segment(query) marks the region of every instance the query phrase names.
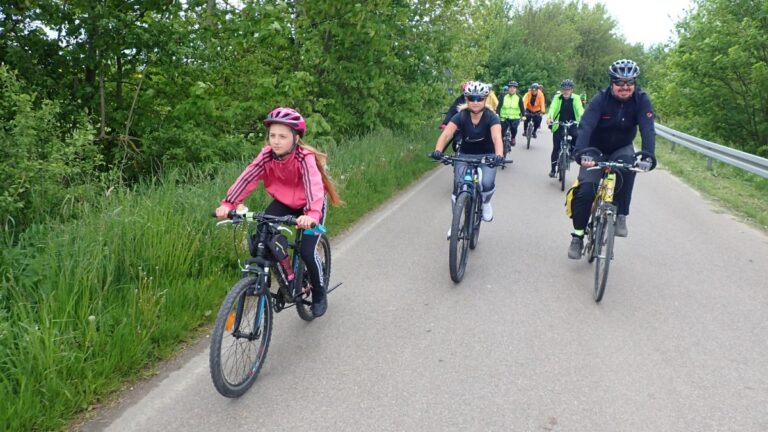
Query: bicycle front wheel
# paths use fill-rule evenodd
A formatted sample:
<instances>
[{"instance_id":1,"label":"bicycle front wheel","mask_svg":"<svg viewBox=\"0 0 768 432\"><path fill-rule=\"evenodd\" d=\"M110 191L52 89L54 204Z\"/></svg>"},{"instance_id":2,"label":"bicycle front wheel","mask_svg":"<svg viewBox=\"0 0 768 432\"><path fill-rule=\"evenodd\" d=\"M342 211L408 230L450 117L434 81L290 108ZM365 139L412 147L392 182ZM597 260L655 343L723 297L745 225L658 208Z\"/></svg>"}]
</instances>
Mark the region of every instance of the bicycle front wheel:
<instances>
[{"instance_id":1,"label":"bicycle front wheel","mask_svg":"<svg viewBox=\"0 0 768 432\"><path fill-rule=\"evenodd\" d=\"M306 321L312 321L314 316L311 310L312 298L312 284L305 263L300 258L299 271L297 274L302 274L301 280L296 282L301 284L300 288L301 292L297 293L296 302L296 309L299 316ZM315 248L314 257L320 268L322 281L323 285L322 289L327 292L329 285L331 265L331 251L329 241L325 235L321 235Z\"/></svg>"},{"instance_id":2,"label":"bicycle front wheel","mask_svg":"<svg viewBox=\"0 0 768 432\"><path fill-rule=\"evenodd\" d=\"M457 284L462 280L465 273L466 265L469 249L469 240L471 233L471 223L472 211L469 193L465 192L459 194L454 205L449 248L449 267L451 279Z\"/></svg>"},{"instance_id":3,"label":"bicycle front wheel","mask_svg":"<svg viewBox=\"0 0 768 432\"><path fill-rule=\"evenodd\" d=\"M565 185L565 172L567 168L568 163L565 152L561 152L558 161L558 175L561 187L561 191L564 191ZM567 145L567 143L564 143L560 145Z\"/></svg>"},{"instance_id":4,"label":"bicycle front wheel","mask_svg":"<svg viewBox=\"0 0 768 432\"><path fill-rule=\"evenodd\" d=\"M214 386L221 395L231 398L240 397L253 385L265 361L271 336L273 315L268 290L260 293L257 277L246 277L233 286L224 301L217 316L212 336L209 357L210 372Z\"/></svg>"},{"instance_id":5,"label":"bicycle front wheel","mask_svg":"<svg viewBox=\"0 0 768 432\"><path fill-rule=\"evenodd\" d=\"M476 190L476 199L472 201L473 207L472 217L469 222L472 228L471 230L470 243L469 242L470 249L474 250L477 246L479 241L479 236L480 228L482 220L482 203L481 194L478 187Z\"/></svg>"},{"instance_id":6,"label":"bicycle front wheel","mask_svg":"<svg viewBox=\"0 0 768 432\"><path fill-rule=\"evenodd\" d=\"M604 295L611 260L613 256L613 252L615 221L612 214L603 214L597 224L598 226L596 230L594 249L595 260L596 264L595 269L594 298L595 302L599 303L602 299Z\"/></svg>"},{"instance_id":7,"label":"bicycle front wheel","mask_svg":"<svg viewBox=\"0 0 768 432\"><path fill-rule=\"evenodd\" d=\"M526 149L529 149L530 147L531 140L533 131L533 127L532 120L526 131Z\"/></svg>"}]
</instances>

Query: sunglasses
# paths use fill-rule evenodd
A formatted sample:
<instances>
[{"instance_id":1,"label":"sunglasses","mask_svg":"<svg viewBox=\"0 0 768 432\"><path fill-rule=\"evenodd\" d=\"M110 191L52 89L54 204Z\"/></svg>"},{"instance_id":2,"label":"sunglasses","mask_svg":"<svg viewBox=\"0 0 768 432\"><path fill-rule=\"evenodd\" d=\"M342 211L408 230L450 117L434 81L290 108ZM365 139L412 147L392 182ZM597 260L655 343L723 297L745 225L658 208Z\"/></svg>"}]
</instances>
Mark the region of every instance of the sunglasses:
<instances>
[{"instance_id":1,"label":"sunglasses","mask_svg":"<svg viewBox=\"0 0 768 432\"><path fill-rule=\"evenodd\" d=\"M636 85L635 84L635 80L634 79L628 80L622 80L618 79L611 82L618 87L622 87L627 86L627 87Z\"/></svg>"},{"instance_id":2,"label":"sunglasses","mask_svg":"<svg viewBox=\"0 0 768 432\"><path fill-rule=\"evenodd\" d=\"M474 102L481 102L485 100L485 97L479 96L466 96L467 101Z\"/></svg>"}]
</instances>

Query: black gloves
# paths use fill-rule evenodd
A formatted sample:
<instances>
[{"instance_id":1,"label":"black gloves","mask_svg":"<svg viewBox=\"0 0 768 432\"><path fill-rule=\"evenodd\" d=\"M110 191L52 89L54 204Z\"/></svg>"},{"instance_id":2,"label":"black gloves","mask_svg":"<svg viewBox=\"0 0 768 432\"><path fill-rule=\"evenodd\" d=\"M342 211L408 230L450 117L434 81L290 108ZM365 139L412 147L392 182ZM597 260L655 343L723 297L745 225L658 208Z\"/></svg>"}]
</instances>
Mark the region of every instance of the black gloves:
<instances>
[{"instance_id":1,"label":"black gloves","mask_svg":"<svg viewBox=\"0 0 768 432\"><path fill-rule=\"evenodd\" d=\"M442 151L436 150L430 154L430 156L431 158L437 160L441 160L443 156L443 155Z\"/></svg>"}]
</instances>

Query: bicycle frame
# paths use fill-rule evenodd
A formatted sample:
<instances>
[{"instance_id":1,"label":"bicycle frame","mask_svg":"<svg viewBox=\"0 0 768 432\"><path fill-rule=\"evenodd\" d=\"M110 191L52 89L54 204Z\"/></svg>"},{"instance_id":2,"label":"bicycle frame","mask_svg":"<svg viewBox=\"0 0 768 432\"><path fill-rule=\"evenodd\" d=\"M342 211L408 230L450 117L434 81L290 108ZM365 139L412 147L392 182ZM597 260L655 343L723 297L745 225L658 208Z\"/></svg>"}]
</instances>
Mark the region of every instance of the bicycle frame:
<instances>
[{"instance_id":1,"label":"bicycle frame","mask_svg":"<svg viewBox=\"0 0 768 432\"><path fill-rule=\"evenodd\" d=\"M268 292L272 282L272 273L276 274L280 288L284 288L291 297L290 302L295 302L302 293L298 289L302 282L302 276L299 272L299 261L300 257L298 252L303 238L304 230L296 229L295 239L288 241L288 246L294 278L292 281L288 281L282 271L279 263L272 256L270 251L266 245L272 235L283 233L292 236L293 231L278 221L282 220L278 217L276 222L263 220L249 224L248 237L253 237L255 252L254 256L245 260L245 264L241 269L241 277L255 277L257 281L254 294L258 295ZM270 297L275 301L271 302L274 312L279 312L286 308L284 299L278 294L270 293ZM232 223L232 221L221 221L220 223ZM255 229L250 229L251 225L255 225ZM247 215L242 219L247 221ZM261 313L261 304L259 309Z\"/></svg>"}]
</instances>

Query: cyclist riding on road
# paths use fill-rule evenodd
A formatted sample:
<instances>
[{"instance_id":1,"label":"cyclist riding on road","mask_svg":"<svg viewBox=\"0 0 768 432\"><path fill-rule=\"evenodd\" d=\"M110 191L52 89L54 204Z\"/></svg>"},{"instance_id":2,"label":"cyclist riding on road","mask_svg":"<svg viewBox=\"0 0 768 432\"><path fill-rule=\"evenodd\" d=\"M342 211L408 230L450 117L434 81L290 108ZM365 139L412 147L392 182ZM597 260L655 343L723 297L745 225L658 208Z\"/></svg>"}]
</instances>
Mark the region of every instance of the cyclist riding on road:
<instances>
[{"instance_id":1,"label":"cyclist riding on road","mask_svg":"<svg viewBox=\"0 0 768 432\"><path fill-rule=\"evenodd\" d=\"M560 128L560 122L576 121L577 123L581 119L584 109L579 94L573 94L574 84L572 80L566 79L561 82L561 92L555 95L550 106L547 122L550 126L553 132L553 150L551 156L551 163L549 177L555 178L555 169L560 151L560 144L563 137L563 129ZM569 128L569 135L573 138L572 143L576 143L577 132L576 127Z\"/></svg>"},{"instance_id":2,"label":"cyclist riding on road","mask_svg":"<svg viewBox=\"0 0 768 432\"><path fill-rule=\"evenodd\" d=\"M434 150L431 157L439 161L442 157L442 152L450 138L458 131L462 137L462 144L459 154L475 156L479 159L485 156L493 158L496 165L500 164L504 161L500 121L498 116L490 108L486 107L486 99L490 92L490 87L486 84L476 81L470 81L463 92L467 102L467 106L456 114L447 125L437 140ZM489 222L493 219L493 212L490 202L495 190L496 167L481 166L482 176L482 182L481 186L483 203L482 208L482 217L484 221ZM456 162L454 166L454 188L452 199L455 203L457 190L463 181L464 173L468 166L466 163Z\"/></svg>"},{"instance_id":3,"label":"cyclist riding on road","mask_svg":"<svg viewBox=\"0 0 768 432\"><path fill-rule=\"evenodd\" d=\"M541 86L537 83L533 83L528 92L524 95L523 100L525 115L523 116L524 124L523 131L527 130L528 124L532 119L534 127L532 137L537 138L536 132L539 128L541 124L542 116L544 114L546 105L544 95L539 90Z\"/></svg>"},{"instance_id":4,"label":"cyclist riding on road","mask_svg":"<svg viewBox=\"0 0 768 432\"><path fill-rule=\"evenodd\" d=\"M590 147L596 147L610 160L629 160L635 152L632 144L639 128L642 140L642 150L654 156L655 144L654 111L648 95L635 86L640 70L634 61L626 59L615 61L609 68L610 87L600 91L590 102L580 122L575 152ZM580 259L583 247L583 237L601 174L600 170L586 170L595 164L593 160L589 162L577 160L581 167L578 178L578 186L575 191L571 205L574 231L567 256L572 259ZM614 196L618 209L615 233L619 237L626 237L628 233L626 224L636 172L620 170L620 178Z\"/></svg>"},{"instance_id":5,"label":"cyclist riding on road","mask_svg":"<svg viewBox=\"0 0 768 432\"><path fill-rule=\"evenodd\" d=\"M523 103L523 99L517 94L518 84L516 81L509 81L508 86L507 93L500 98L497 111L502 123L502 136L504 136L510 127L512 139L511 145L515 147L516 141L516 136L519 123L525 110Z\"/></svg>"},{"instance_id":6,"label":"cyclist riding on road","mask_svg":"<svg viewBox=\"0 0 768 432\"><path fill-rule=\"evenodd\" d=\"M450 121L453 116L459 111L459 106L465 103L465 98L463 94L466 88L468 81L464 81L461 86L460 90L460 94L455 99L452 103L445 117L440 126L440 129L444 129ZM455 154L458 150L457 145L458 141L457 136L454 136L451 142L452 148Z\"/></svg>"}]
</instances>

